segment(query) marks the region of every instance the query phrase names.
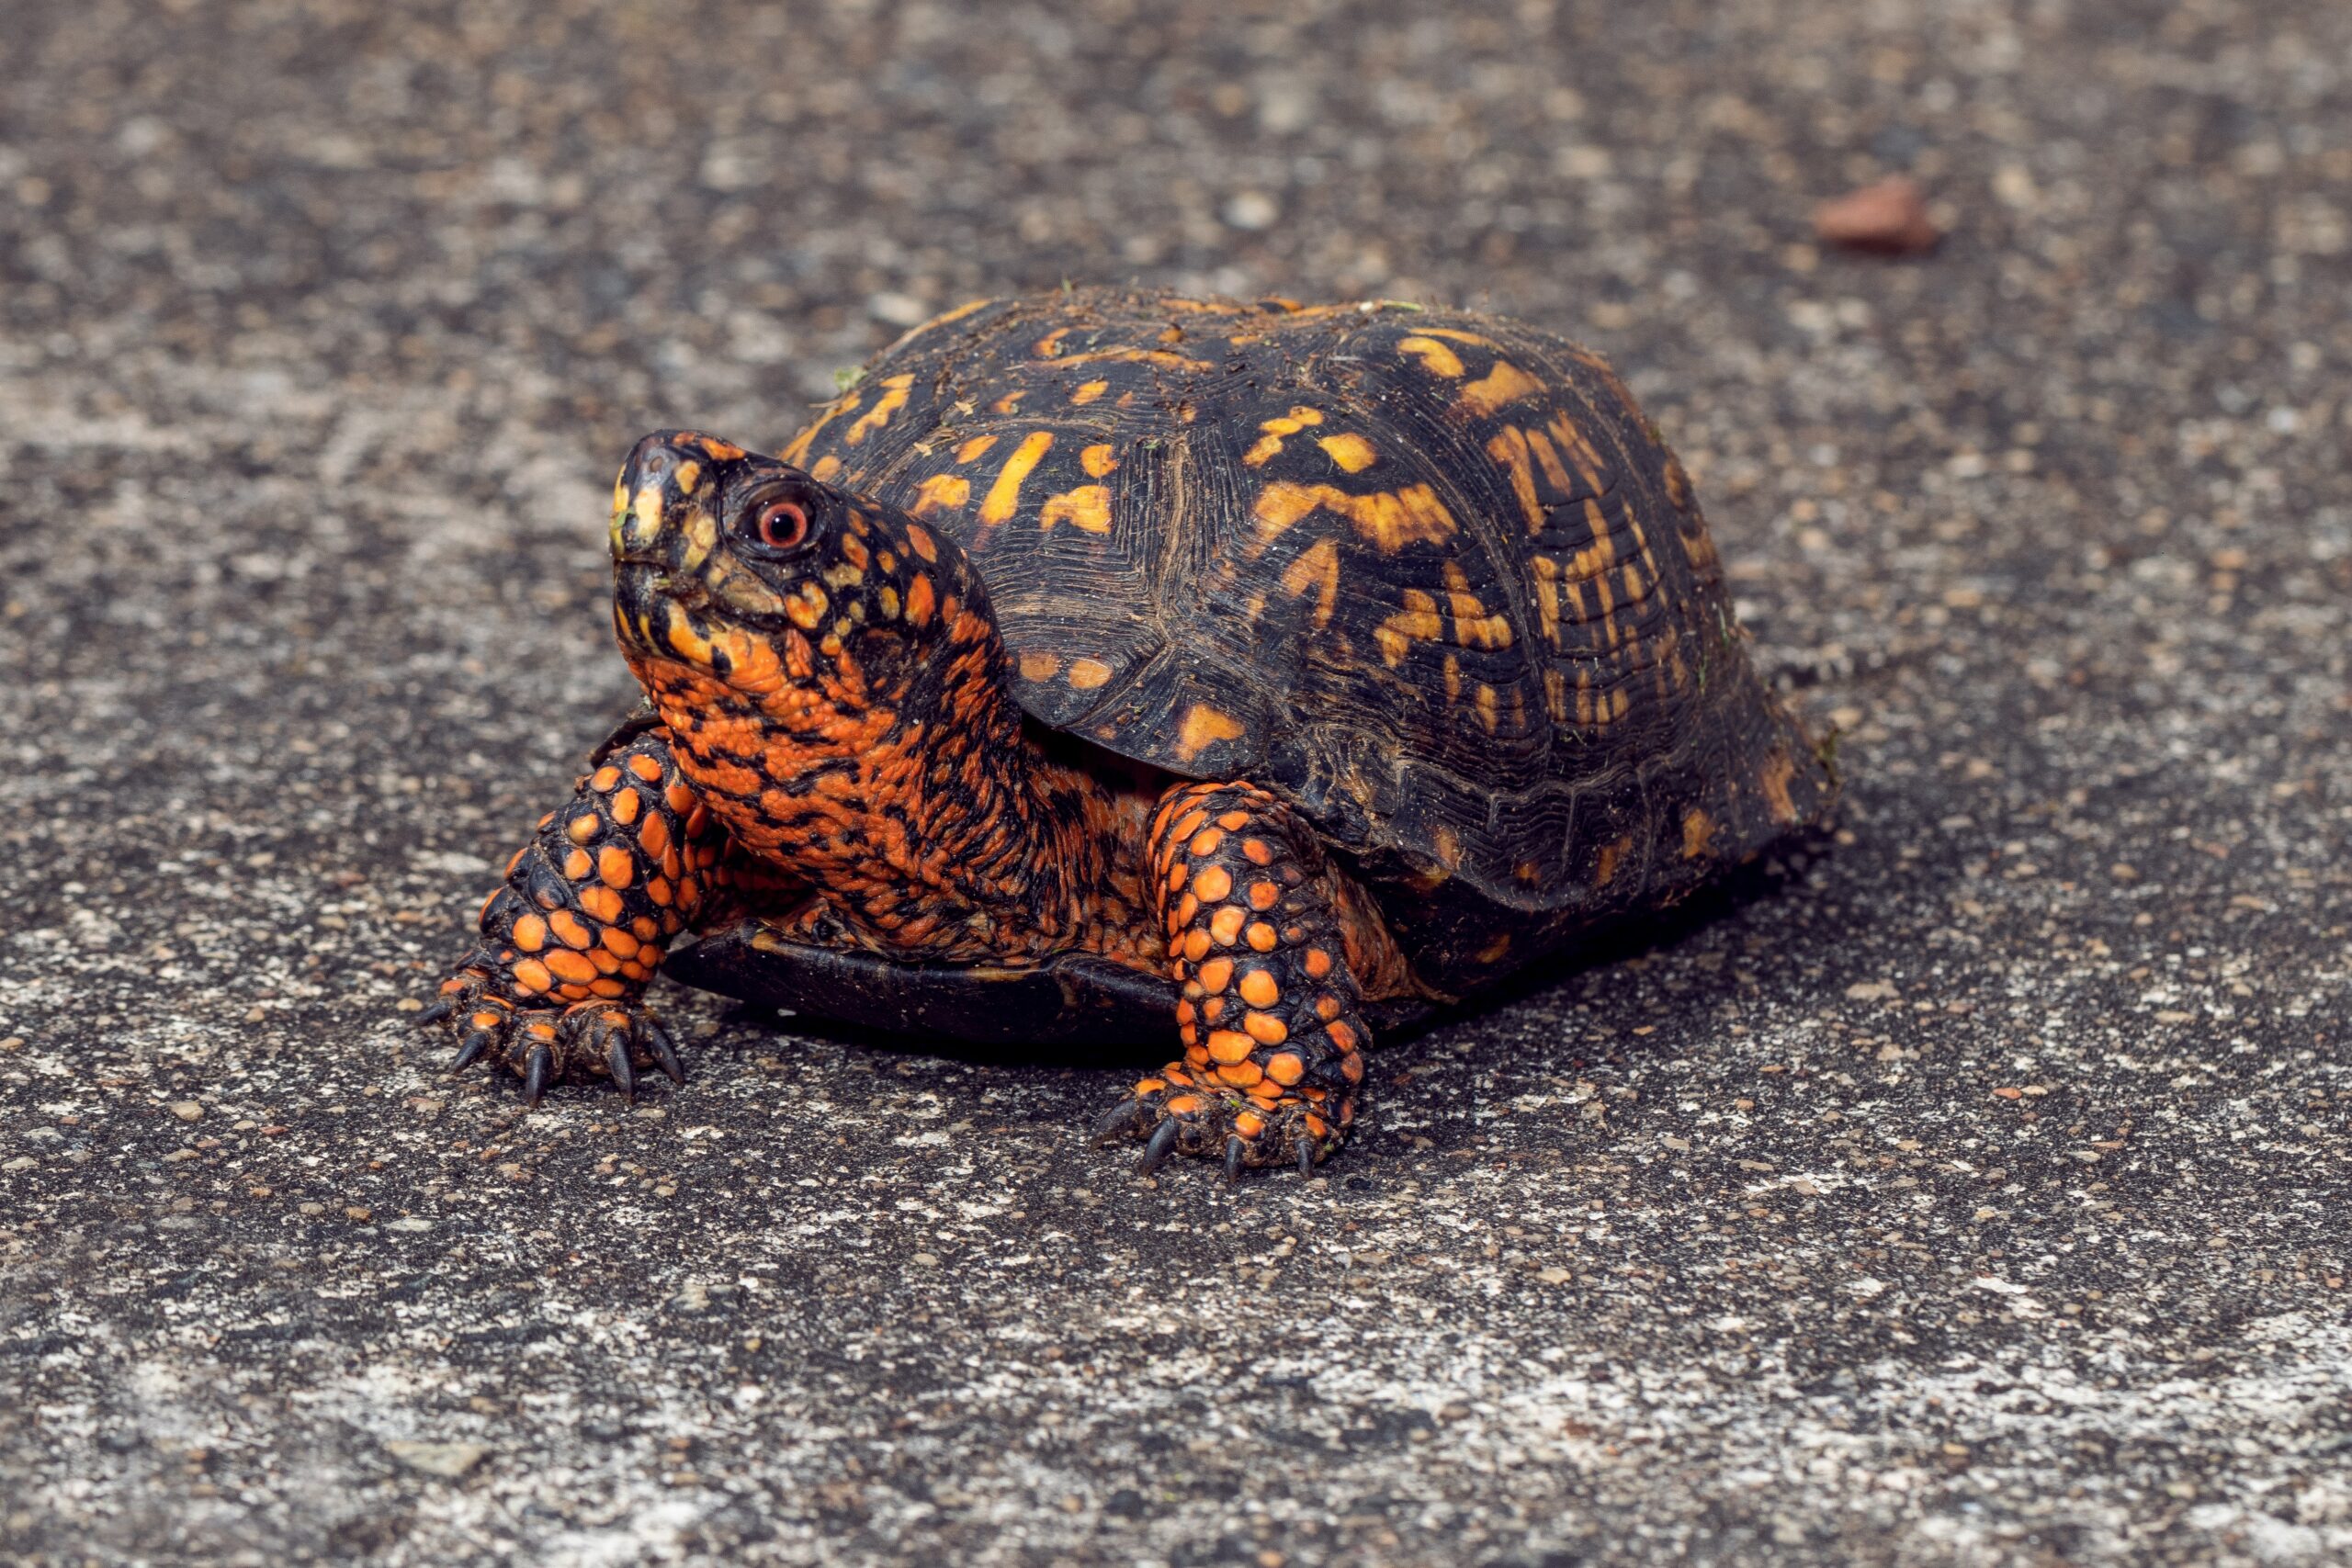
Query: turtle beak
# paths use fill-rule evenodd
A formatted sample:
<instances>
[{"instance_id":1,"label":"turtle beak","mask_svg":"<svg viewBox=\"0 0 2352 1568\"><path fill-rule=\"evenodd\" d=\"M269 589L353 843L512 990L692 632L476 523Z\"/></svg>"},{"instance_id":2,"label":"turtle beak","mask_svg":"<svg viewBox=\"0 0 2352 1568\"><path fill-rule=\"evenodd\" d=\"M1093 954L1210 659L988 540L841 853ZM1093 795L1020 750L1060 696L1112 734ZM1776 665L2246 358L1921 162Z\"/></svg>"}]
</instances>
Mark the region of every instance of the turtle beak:
<instances>
[{"instance_id":1,"label":"turtle beak","mask_svg":"<svg viewBox=\"0 0 2352 1568\"><path fill-rule=\"evenodd\" d=\"M742 448L696 432L667 431L648 434L633 446L616 486L608 540L616 564L675 565L685 536L709 531L706 504L718 493L725 468L748 456ZM702 530L694 526L697 516L706 518Z\"/></svg>"}]
</instances>

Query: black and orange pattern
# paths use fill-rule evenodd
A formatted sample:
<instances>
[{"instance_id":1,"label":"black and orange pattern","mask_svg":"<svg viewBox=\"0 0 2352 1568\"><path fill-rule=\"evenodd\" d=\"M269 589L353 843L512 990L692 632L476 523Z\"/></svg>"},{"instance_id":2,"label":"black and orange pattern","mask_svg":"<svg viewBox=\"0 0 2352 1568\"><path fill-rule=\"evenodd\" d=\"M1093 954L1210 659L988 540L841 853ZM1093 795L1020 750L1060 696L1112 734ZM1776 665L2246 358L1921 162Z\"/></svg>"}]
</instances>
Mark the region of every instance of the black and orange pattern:
<instances>
[{"instance_id":1,"label":"black and orange pattern","mask_svg":"<svg viewBox=\"0 0 2352 1568\"><path fill-rule=\"evenodd\" d=\"M1220 1156L1231 1177L1246 1167L1295 1164L1307 1170L1352 1129L1371 1030L1363 1013L1361 975L1391 990L1405 984L1403 961L1375 914L1348 880L1334 874L1311 828L1269 793L1246 783L1189 784L1170 791L1151 823L1149 860L1158 883L1169 962L1181 989L1175 1010L1185 1056L1136 1085L1136 1100L1115 1110L1102 1126L1107 1135L1128 1131L1147 1140L1144 1167L1154 1169L1170 1151Z\"/></svg>"},{"instance_id":2,"label":"black and orange pattern","mask_svg":"<svg viewBox=\"0 0 2352 1568\"><path fill-rule=\"evenodd\" d=\"M652 708L526 851L484 914L482 944L447 987L463 1058L495 1053L534 1094L569 1073L631 1081L641 1056L675 1063L639 995L667 946L726 919L755 919L765 938L732 946L870 989L919 968L928 1009L960 973L984 1010L991 977L1083 964L1170 986L1184 1056L1143 1084L1111 1125L1146 1138L1148 1166L1178 1150L1243 1167L1314 1163L1344 1140L1359 1116L1368 1011L1400 1017L1538 964L1605 919L1661 906L1826 815L1835 787L1799 725L1751 671L1690 482L1604 361L1573 345L1498 319L1379 303L1317 307L1079 290L1043 299L975 302L910 333L774 459L691 431L650 435L632 454L614 495L615 631Z\"/></svg>"},{"instance_id":3,"label":"black and orange pattern","mask_svg":"<svg viewBox=\"0 0 2352 1568\"><path fill-rule=\"evenodd\" d=\"M421 1021L451 1021L459 1039L458 1067L492 1055L524 1078L526 1098L535 1102L549 1084L569 1075L604 1075L633 1095L638 1068L653 1062L683 1082L675 1044L656 1019L633 1005L675 939L731 908L733 874L727 844L675 762L667 733L656 725L632 722L600 749L569 805L540 818L535 837L509 860L504 884L487 897L479 915L480 938Z\"/></svg>"}]
</instances>

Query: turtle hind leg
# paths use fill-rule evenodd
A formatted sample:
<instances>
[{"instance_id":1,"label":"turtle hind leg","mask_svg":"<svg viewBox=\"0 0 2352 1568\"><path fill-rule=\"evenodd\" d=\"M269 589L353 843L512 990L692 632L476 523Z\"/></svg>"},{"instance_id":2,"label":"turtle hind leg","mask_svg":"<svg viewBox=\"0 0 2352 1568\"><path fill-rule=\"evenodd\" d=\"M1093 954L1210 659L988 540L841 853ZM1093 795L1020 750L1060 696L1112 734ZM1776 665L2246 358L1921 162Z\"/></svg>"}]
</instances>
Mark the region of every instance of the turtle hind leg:
<instances>
[{"instance_id":1,"label":"turtle hind leg","mask_svg":"<svg viewBox=\"0 0 2352 1568\"><path fill-rule=\"evenodd\" d=\"M1136 1084L1133 1100L1104 1119L1102 1135L1141 1138L1147 1173L1176 1153L1220 1161L1230 1178L1252 1168L1310 1168L1343 1143L1356 1121L1371 1031L1363 1014L1361 981L1350 955L1386 945L1385 933L1350 932L1355 915L1312 829L1272 795L1245 782L1180 784L1162 799L1147 847L1147 864L1156 877L1171 975L1181 990L1174 1008L1185 1056Z\"/></svg>"}]
</instances>

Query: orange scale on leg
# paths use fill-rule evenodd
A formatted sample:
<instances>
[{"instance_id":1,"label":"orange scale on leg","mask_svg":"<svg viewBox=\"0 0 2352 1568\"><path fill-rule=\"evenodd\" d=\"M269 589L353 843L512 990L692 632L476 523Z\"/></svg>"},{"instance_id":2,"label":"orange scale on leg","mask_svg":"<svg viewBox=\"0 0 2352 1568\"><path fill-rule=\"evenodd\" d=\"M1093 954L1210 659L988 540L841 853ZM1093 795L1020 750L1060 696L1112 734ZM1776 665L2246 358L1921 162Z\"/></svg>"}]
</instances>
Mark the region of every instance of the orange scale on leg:
<instances>
[{"instance_id":1,"label":"orange scale on leg","mask_svg":"<svg viewBox=\"0 0 2352 1568\"><path fill-rule=\"evenodd\" d=\"M1273 857L1272 848L1263 840L1252 838L1243 840L1242 851L1244 855L1252 864L1262 868L1270 864Z\"/></svg>"},{"instance_id":2,"label":"orange scale on leg","mask_svg":"<svg viewBox=\"0 0 2352 1568\"><path fill-rule=\"evenodd\" d=\"M618 978L604 977L592 982L589 990L594 996L616 999L627 995L628 986Z\"/></svg>"},{"instance_id":3,"label":"orange scale on leg","mask_svg":"<svg viewBox=\"0 0 2352 1568\"><path fill-rule=\"evenodd\" d=\"M1273 976L1264 969L1253 969L1242 976L1238 988L1242 999L1251 1007L1261 1009L1271 1008L1279 1000L1280 987Z\"/></svg>"},{"instance_id":4,"label":"orange scale on leg","mask_svg":"<svg viewBox=\"0 0 2352 1568\"><path fill-rule=\"evenodd\" d=\"M526 996L536 996L548 990L553 985L553 976L546 964L536 959L526 959L514 964L510 972L515 988Z\"/></svg>"},{"instance_id":5,"label":"orange scale on leg","mask_svg":"<svg viewBox=\"0 0 2352 1568\"><path fill-rule=\"evenodd\" d=\"M629 757L626 764L628 772L643 782L659 783L662 777L662 769L660 763L650 756L640 753Z\"/></svg>"},{"instance_id":6,"label":"orange scale on leg","mask_svg":"<svg viewBox=\"0 0 2352 1568\"><path fill-rule=\"evenodd\" d=\"M1272 1056L1265 1065L1267 1075L1273 1082L1285 1087L1297 1083L1304 1075L1305 1066L1303 1058L1298 1054L1283 1053Z\"/></svg>"},{"instance_id":7,"label":"orange scale on leg","mask_svg":"<svg viewBox=\"0 0 2352 1568\"><path fill-rule=\"evenodd\" d=\"M1193 879L1192 891L1204 903L1216 903L1225 898L1232 889L1231 873L1222 866L1211 866L1202 871Z\"/></svg>"},{"instance_id":8,"label":"orange scale on leg","mask_svg":"<svg viewBox=\"0 0 2352 1568\"><path fill-rule=\"evenodd\" d=\"M1243 1021L1245 1031L1261 1043L1270 1045L1283 1043L1288 1037L1288 1029L1281 1020L1264 1012L1249 1012Z\"/></svg>"},{"instance_id":9,"label":"orange scale on leg","mask_svg":"<svg viewBox=\"0 0 2352 1568\"><path fill-rule=\"evenodd\" d=\"M1216 818L1218 825L1228 831L1237 830L1246 826L1250 819L1250 814L1245 810L1237 808L1226 812Z\"/></svg>"},{"instance_id":10,"label":"orange scale on leg","mask_svg":"<svg viewBox=\"0 0 2352 1568\"><path fill-rule=\"evenodd\" d=\"M1137 1081L1134 1089L1134 1093L1138 1096L1143 1096L1157 1092L1168 1087L1163 1079L1157 1077L1146 1077Z\"/></svg>"},{"instance_id":11,"label":"orange scale on leg","mask_svg":"<svg viewBox=\"0 0 2352 1568\"><path fill-rule=\"evenodd\" d=\"M1235 1115L1232 1125L1235 1133L1245 1138L1254 1138L1263 1131L1265 1123L1262 1118L1254 1111L1243 1111Z\"/></svg>"},{"instance_id":12,"label":"orange scale on leg","mask_svg":"<svg viewBox=\"0 0 2352 1568\"><path fill-rule=\"evenodd\" d=\"M1220 1066L1217 1070L1217 1077L1224 1082L1235 1088L1247 1088L1261 1080L1264 1073L1254 1062L1245 1059L1239 1062Z\"/></svg>"},{"instance_id":13,"label":"orange scale on leg","mask_svg":"<svg viewBox=\"0 0 2352 1568\"><path fill-rule=\"evenodd\" d=\"M1248 937L1249 945L1255 951L1264 953L1272 951L1277 944L1276 933L1272 926L1263 921L1250 923Z\"/></svg>"},{"instance_id":14,"label":"orange scale on leg","mask_svg":"<svg viewBox=\"0 0 2352 1568\"><path fill-rule=\"evenodd\" d=\"M1281 889L1271 881L1260 881L1251 885L1247 897L1251 909L1261 912L1270 909L1280 899Z\"/></svg>"},{"instance_id":15,"label":"orange scale on leg","mask_svg":"<svg viewBox=\"0 0 2352 1568\"><path fill-rule=\"evenodd\" d=\"M1181 949L1184 955L1197 962L1206 954L1211 945L1211 931L1196 928L1189 932L1182 939Z\"/></svg>"},{"instance_id":16,"label":"orange scale on leg","mask_svg":"<svg viewBox=\"0 0 2352 1568\"><path fill-rule=\"evenodd\" d=\"M513 930L513 940L517 947L526 953L536 953L545 946L548 932L548 923L544 918L536 913L526 913L515 920Z\"/></svg>"},{"instance_id":17,"label":"orange scale on leg","mask_svg":"<svg viewBox=\"0 0 2352 1568\"><path fill-rule=\"evenodd\" d=\"M1239 933L1245 918L1244 911L1238 907L1227 906L1218 909L1211 920L1207 934L1219 945L1231 945Z\"/></svg>"},{"instance_id":18,"label":"orange scale on leg","mask_svg":"<svg viewBox=\"0 0 2352 1568\"><path fill-rule=\"evenodd\" d=\"M1212 1058L1221 1065L1228 1065L1247 1059L1256 1045L1249 1034L1236 1031L1217 1031L1211 1033L1206 1047Z\"/></svg>"},{"instance_id":19,"label":"orange scale on leg","mask_svg":"<svg viewBox=\"0 0 2352 1568\"><path fill-rule=\"evenodd\" d=\"M1232 975L1233 962L1229 957L1220 956L1202 964L1197 976L1199 984L1208 992L1222 992L1227 987Z\"/></svg>"},{"instance_id":20,"label":"orange scale on leg","mask_svg":"<svg viewBox=\"0 0 2352 1568\"><path fill-rule=\"evenodd\" d=\"M1198 1045L1188 1043L1185 1055L1189 1065L1199 1069L1207 1069L1211 1065L1211 1059L1205 1048Z\"/></svg>"},{"instance_id":21,"label":"orange scale on leg","mask_svg":"<svg viewBox=\"0 0 2352 1568\"><path fill-rule=\"evenodd\" d=\"M1351 1085L1360 1083L1364 1076L1363 1059L1360 1053L1350 1051L1341 1058L1340 1066L1341 1076Z\"/></svg>"},{"instance_id":22,"label":"orange scale on leg","mask_svg":"<svg viewBox=\"0 0 2352 1568\"><path fill-rule=\"evenodd\" d=\"M1214 853L1224 841L1225 832L1213 827L1204 829L1192 838L1186 845L1187 852L1194 857L1205 857Z\"/></svg>"}]
</instances>

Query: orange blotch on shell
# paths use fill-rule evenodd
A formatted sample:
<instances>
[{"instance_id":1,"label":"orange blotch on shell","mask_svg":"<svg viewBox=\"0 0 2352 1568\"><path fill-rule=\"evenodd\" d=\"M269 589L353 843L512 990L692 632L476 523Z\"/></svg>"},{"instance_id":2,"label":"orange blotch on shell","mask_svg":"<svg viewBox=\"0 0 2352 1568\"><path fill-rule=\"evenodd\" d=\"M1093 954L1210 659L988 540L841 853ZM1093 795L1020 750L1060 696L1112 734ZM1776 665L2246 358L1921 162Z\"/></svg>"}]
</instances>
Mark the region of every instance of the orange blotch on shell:
<instances>
[{"instance_id":1,"label":"orange blotch on shell","mask_svg":"<svg viewBox=\"0 0 2352 1568\"><path fill-rule=\"evenodd\" d=\"M1199 984L1208 992L1222 992L1230 979L1233 964L1231 958L1221 956L1202 964L1198 976Z\"/></svg>"},{"instance_id":2,"label":"orange blotch on shell","mask_svg":"<svg viewBox=\"0 0 2352 1568\"><path fill-rule=\"evenodd\" d=\"M1206 1044L1212 1059L1220 1064L1231 1064L1247 1058L1256 1047L1250 1036L1239 1031L1219 1030L1210 1033Z\"/></svg>"},{"instance_id":3,"label":"orange blotch on shell","mask_svg":"<svg viewBox=\"0 0 2352 1568\"><path fill-rule=\"evenodd\" d=\"M597 872L600 878L609 888L619 889L628 887L635 878L635 860L627 851L616 845L607 845L598 852Z\"/></svg>"},{"instance_id":4,"label":"orange blotch on shell","mask_svg":"<svg viewBox=\"0 0 2352 1568\"><path fill-rule=\"evenodd\" d=\"M1296 1054L1283 1053L1271 1057L1265 1065L1266 1075L1276 1083L1286 1087L1296 1083L1304 1077L1305 1066L1303 1058Z\"/></svg>"},{"instance_id":5,"label":"orange blotch on shell","mask_svg":"<svg viewBox=\"0 0 2352 1568\"><path fill-rule=\"evenodd\" d=\"M526 996L535 996L547 990L553 983L553 976L546 964L535 958L522 960L512 966L511 976L515 988Z\"/></svg>"},{"instance_id":6,"label":"orange blotch on shell","mask_svg":"<svg viewBox=\"0 0 2352 1568\"><path fill-rule=\"evenodd\" d=\"M575 847L568 852L562 863L561 870L567 880L581 881L589 876L594 869L594 863L584 850Z\"/></svg>"},{"instance_id":7,"label":"orange blotch on shell","mask_svg":"<svg viewBox=\"0 0 2352 1568\"><path fill-rule=\"evenodd\" d=\"M607 763L597 770L591 778L591 787L601 793L609 793L617 784L621 776L620 769Z\"/></svg>"},{"instance_id":8,"label":"orange blotch on shell","mask_svg":"<svg viewBox=\"0 0 2352 1568\"><path fill-rule=\"evenodd\" d=\"M1242 976L1238 988L1243 1000L1253 1008L1270 1008L1279 999L1280 987L1273 975L1262 969L1252 969Z\"/></svg>"},{"instance_id":9,"label":"orange blotch on shell","mask_svg":"<svg viewBox=\"0 0 2352 1568\"><path fill-rule=\"evenodd\" d=\"M1231 945L1238 935L1245 918L1244 911L1237 906L1227 906L1219 908L1212 918L1207 934L1219 945Z\"/></svg>"},{"instance_id":10,"label":"orange blotch on shell","mask_svg":"<svg viewBox=\"0 0 2352 1568\"><path fill-rule=\"evenodd\" d=\"M1186 847L1192 856L1205 857L1215 852L1224 840L1225 831L1212 826L1194 835Z\"/></svg>"},{"instance_id":11,"label":"orange blotch on shell","mask_svg":"<svg viewBox=\"0 0 2352 1568\"><path fill-rule=\"evenodd\" d=\"M1250 946L1255 951L1262 953L1272 951L1277 944L1277 936L1273 927L1262 921L1250 923L1248 931L1247 940ZM1232 912L1238 916L1239 911L1235 908Z\"/></svg>"},{"instance_id":12,"label":"orange blotch on shell","mask_svg":"<svg viewBox=\"0 0 2352 1568\"><path fill-rule=\"evenodd\" d=\"M1192 891L1204 903L1214 903L1223 899L1231 892L1232 879L1230 872L1221 866L1211 866L1202 871L1193 879ZM1219 940L1231 940L1227 937Z\"/></svg>"},{"instance_id":13,"label":"orange blotch on shell","mask_svg":"<svg viewBox=\"0 0 2352 1568\"><path fill-rule=\"evenodd\" d=\"M557 936L567 945L575 949L585 949L594 942L595 937L578 918L567 910L558 910L549 915L547 921Z\"/></svg>"},{"instance_id":14,"label":"orange blotch on shell","mask_svg":"<svg viewBox=\"0 0 2352 1568\"><path fill-rule=\"evenodd\" d=\"M1235 1088L1246 1089L1262 1080L1264 1074L1255 1062L1246 1060L1218 1067L1216 1076L1224 1082Z\"/></svg>"},{"instance_id":15,"label":"orange blotch on shell","mask_svg":"<svg viewBox=\"0 0 2352 1568\"><path fill-rule=\"evenodd\" d=\"M578 953L564 949L550 952L545 960L547 970L562 980L584 984L597 977L597 971L585 956Z\"/></svg>"},{"instance_id":16,"label":"orange blotch on shell","mask_svg":"<svg viewBox=\"0 0 2352 1568\"><path fill-rule=\"evenodd\" d=\"M542 917L535 913L526 913L515 920L513 931L513 940L515 945L526 953L536 953L545 946L548 934L548 924Z\"/></svg>"},{"instance_id":17,"label":"orange blotch on shell","mask_svg":"<svg viewBox=\"0 0 2352 1568\"><path fill-rule=\"evenodd\" d=\"M1280 1044L1288 1038L1289 1031L1283 1021L1270 1014L1261 1012L1246 1013L1243 1022L1245 1031L1261 1044Z\"/></svg>"}]
</instances>

